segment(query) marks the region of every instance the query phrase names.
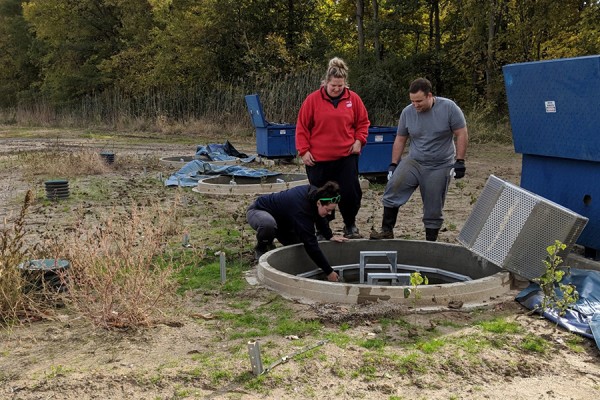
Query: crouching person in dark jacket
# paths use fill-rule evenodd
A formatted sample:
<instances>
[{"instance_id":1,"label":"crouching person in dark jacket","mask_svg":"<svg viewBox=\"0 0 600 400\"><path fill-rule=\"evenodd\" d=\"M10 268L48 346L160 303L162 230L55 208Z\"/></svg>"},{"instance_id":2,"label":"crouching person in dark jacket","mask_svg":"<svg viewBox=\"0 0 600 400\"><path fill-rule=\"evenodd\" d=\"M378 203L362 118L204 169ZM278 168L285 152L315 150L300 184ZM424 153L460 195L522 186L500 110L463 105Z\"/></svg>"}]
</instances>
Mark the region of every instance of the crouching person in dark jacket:
<instances>
[{"instance_id":1,"label":"crouching person in dark jacket","mask_svg":"<svg viewBox=\"0 0 600 400\"><path fill-rule=\"evenodd\" d=\"M247 220L250 226L256 231L257 243L255 247L255 255L256 259L266 252L275 248L273 242L275 238L284 246L303 242L305 250L311 259L324 271L329 281L338 282L338 275L332 268L319 246L314 227L323 235L325 239L340 242L349 240L341 235L334 236L329 226L326 216L332 214L340 200L339 185L335 182L329 181L319 188L309 185L298 186L291 189L258 197L249 207L247 211Z\"/></svg>"}]
</instances>

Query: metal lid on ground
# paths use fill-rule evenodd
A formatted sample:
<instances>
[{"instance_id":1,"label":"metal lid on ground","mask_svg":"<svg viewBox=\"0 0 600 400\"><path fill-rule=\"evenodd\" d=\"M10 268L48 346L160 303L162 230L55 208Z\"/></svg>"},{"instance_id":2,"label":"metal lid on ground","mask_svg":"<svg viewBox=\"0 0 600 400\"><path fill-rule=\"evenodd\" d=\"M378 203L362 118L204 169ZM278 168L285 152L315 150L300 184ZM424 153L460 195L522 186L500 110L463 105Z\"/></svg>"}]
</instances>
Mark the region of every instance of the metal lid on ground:
<instances>
[{"instance_id":1,"label":"metal lid on ground","mask_svg":"<svg viewBox=\"0 0 600 400\"><path fill-rule=\"evenodd\" d=\"M544 261L547 255L546 249L558 240L567 245L564 254L568 254L587 223L588 219L558 204L491 175L481 193L458 238L459 242L474 253L495 264L530 280L541 276L545 271Z\"/></svg>"}]
</instances>

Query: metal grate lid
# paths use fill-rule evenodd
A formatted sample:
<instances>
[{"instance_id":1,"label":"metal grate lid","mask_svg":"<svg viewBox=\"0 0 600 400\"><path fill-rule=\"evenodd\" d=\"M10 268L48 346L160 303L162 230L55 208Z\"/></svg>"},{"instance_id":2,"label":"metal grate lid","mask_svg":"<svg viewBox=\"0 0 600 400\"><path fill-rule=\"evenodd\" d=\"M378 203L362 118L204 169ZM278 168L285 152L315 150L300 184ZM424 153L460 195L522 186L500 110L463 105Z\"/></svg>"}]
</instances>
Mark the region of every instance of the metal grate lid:
<instances>
[{"instance_id":1,"label":"metal grate lid","mask_svg":"<svg viewBox=\"0 0 600 400\"><path fill-rule=\"evenodd\" d=\"M585 226L588 219L558 204L491 175L458 237L458 241L474 253L495 264L528 279L540 277L546 271L543 262L547 255L546 248L558 239L567 246L565 253L569 252Z\"/></svg>"}]
</instances>

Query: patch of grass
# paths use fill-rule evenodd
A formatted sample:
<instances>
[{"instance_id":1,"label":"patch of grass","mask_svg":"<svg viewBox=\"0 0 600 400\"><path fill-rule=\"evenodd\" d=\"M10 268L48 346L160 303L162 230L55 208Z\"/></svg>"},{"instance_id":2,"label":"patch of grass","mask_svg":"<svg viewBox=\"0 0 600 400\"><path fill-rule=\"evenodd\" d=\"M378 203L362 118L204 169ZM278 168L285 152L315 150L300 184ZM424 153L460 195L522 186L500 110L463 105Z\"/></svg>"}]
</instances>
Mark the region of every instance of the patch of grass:
<instances>
[{"instance_id":1,"label":"patch of grass","mask_svg":"<svg viewBox=\"0 0 600 400\"><path fill-rule=\"evenodd\" d=\"M267 379L267 375L262 375L255 377L251 373L247 373L244 388L248 390L254 391L258 393L264 393L268 392L268 388L264 386Z\"/></svg>"},{"instance_id":2,"label":"patch of grass","mask_svg":"<svg viewBox=\"0 0 600 400\"><path fill-rule=\"evenodd\" d=\"M452 343L467 353L474 355L480 353L484 349L491 346L491 343L484 337L477 335L470 335L466 336L462 336L454 339Z\"/></svg>"},{"instance_id":3,"label":"patch of grass","mask_svg":"<svg viewBox=\"0 0 600 400\"><path fill-rule=\"evenodd\" d=\"M496 318L491 320L485 321L480 321L475 324L479 326L486 332L489 332L499 334L516 334L522 332L522 328L518 323L514 322L509 322L502 318Z\"/></svg>"},{"instance_id":4,"label":"patch of grass","mask_svg":"<svg viewBox=\"0 0 600 400\"><path fill-rule=\"evenodd\" d=\"M463 190L464 190L466 186L466 182L465 181L461 179L462 180L454 180L455 187L462 191Z\"/></svg>"},{"instance_id":5,"label":"patch of grass","mask_svg":"<svg viewBox=\"0 0 600 400\"><path fill-rule=\"evenodd\" d=\"M263 315L250 311L246 311L240 314L233 313L229 312L218 311L215 313L220 320L234 322L234 327L249 327L264 326L269 324L269 319L267 316Z\"/></svg>"},{"instance_id":6,"label":"patch of grass","mask_svg":"<svg viewBox=\"0 0 600 400\"><path fill-rule=\"evenodd\" d=\"M421 342L417 342L415 346L416 348L420 350L424 353L427 354L431 354L435 353L444 346L446 345L446 341L444 339L440 338L436 338L428 341Z\"/></svg>"},{"instance_id":7,"label":"patch of grass","mask_svg":"<svg viewBox=\"0 0 600 400\"><path fill-rule=\"evenodd\" d=\"M285 317L277 320L274 330L277 334L284 336L289 335L297 335L302 336L308 334L313 334L319 331L322 327L320 322L316 321L297 321L290 317Z\"/></svg>"},{"instance_id":8,"label":"patch of grass","mask_svg":"<svg viewBox=\"0 0 600 400\"><path fill-rule=\"evenodd\" d=\"M519 346L522 349L526 351L543 354L547 351L549 347L549 343L544 339L538 336L531 334L527 334L522 340Z\"/></svg>"},{"instance_id":9,"label":"patch of grass","mask_svg":"<svg viewBox=\"0 0 600 400\"><path fill-rule=\"evenodd\" d=\"M69 188L71 193L70 198L77 200L100 202L109 200L113 194L113 189L110 183L105 177L101 176L99 177L90 177L84 181L80 180L69 180Z\"/></svg>"},{"instance_id":10,"label":"patch of grass","mask_svg":"<svg viewBox=\"0 0 600 400\"><path fill-rule=\"evenodd\" d=\"M64 376L73 371L72 369L59 364L60 365L52 365L47 373L45 374L46 378L50 379L55 378L60 376Z\"/></svg>"},{"instance_id":11,"label":"patch of grass","mask_svg":"<svg viewBox=\"0 0 600 400\"><path fill-rule=\"evenodd\" d=\"M374 365L361 365L357 370L352 373L352 377L355 378L362 378L368 381L374 380L376 376L377 370Z\"/></svg>"},{"instance_id":12,"label":"patch of grass","mask_svg":"<svg viewBox=\"0 0 600 400\"><path fill-rule=\"evenodd\" d=\"M154 385L158 385L162 382L163 378L162 375L158 374L156 375L154 375L148 378L149 382Z\"/></svg>"},{"instance_id":13,"label":"patch of grass","mask_svg":"<svg viewBox=\"0 0 600 400\"><path fill-rule=\"evenodd\" d=\"M254 338L263 337L273 333L282 336L293 335L302 336L318 332L322 327L321 323L317 320L311 321L298 320L283 298L277 296L266 304L253 309L249 308L240 309L238 313L223 311L217 311L215 314L219 320L227 322L233 327L238 329L229 336L233 339L236 338Z\"/></svg>"},{"instance_id":14,"label":"patch of grass","mask_svg":"<svg viewBox=\"0 0 600 400\"><path fill-rule=\"evenodd\" d=\"M209 379L213 385L223 385L226 383L234 380L236 371L230 370L231 357L240 357L242 354L238 351L231 351L229 356L220 356L210 352L198 354L193 354L191 358L194 362L199 363L198 367L183 372L185 380L204 378Z\"/></svg>"},{"instance_id":15,"label":"patch of grass","mask_svg":"<svg viewBox=\"0 0 600 400\"><path fill-rule=\"evenodd\" d=\"M425 373L427 370L427 361L424 355L420 353L415 351L407 354L401 355L395 355L391 356L394 367L400 374L404 375L416 373Z\"/></svg>"},{"instance_id":16,"label":"patch of grass","mask_svg":"<svg viewBox=\"0 0 600 400\"><path fill-rule=\"evenodd\" d=\"M229 303L228 305L232 308L240 310L244 310L248 309L251 305L251 302L248 300L240 300L238 301L234 301Z\"/></svg>"},{"instance_id":17,"label":"patch of grass","mask_svg":"<svg viewBox=\"0 0 600 400\"><path fill-rule=\"evenodd\" d=\"M570 350L576 353L583 353L585 350L583 346L584 340L581 336L574 334L570 334L570 335L566 341L566 343Z\"/></svg>"},{"instance_id":18,"label":"patch of grass","mask_svg":"<svg viewBox=\"0 0 600 400\"><path fill-rule=\"evenodd\" d=\"M179 293L194 289L208 291L215 291L232 294L239 293L247 287L247 283L244 278L243 274L249 268L248 264L235 261L226 263L226 278L225 283L221 283L220 266L220 261L217 260L204 265L194 263L183 266L176 274L179 284Z\"/></svg>"},{"instance_id":19,"label":"patch of grass","mask_svg":"<svg viewBox=\"0 0 600 400\"><path fill-rule=\"evenodd\" d=\"M448 327L452 328L459 329L464 327L464 325L450 320L436 320L435 323L436 325L444 327Z\"/></svg>"},{"instance_id":20,"label":"patch of grass","mask_svg":"<svg viewBox=\"0 0 600 400\"><path fill-rule=\"evenodd\" d=\"M407 330L416 329L416 326L415 326L408 321L402 318L398 318L398 319L393 320L393 323L398 326Z\"/></svg>"},{"instance_id":21,"label":"patch of grass","mask_svg":"<svg viewBox=\"0 0 600 400\"><path fill-rule=\"evenodd\" d=\"M216 385L221 384L225 381L230 381L233 377L233 375L231 371L221 370L212 370L210 374L211 382Z\"/></svg>"},{"instance_id":22,"label":"patch of grass","mask_svg":"<svg viewBox=\"0 0 600 400\"><path fill-rule=\"evenodd\" d=\"M378 338L369 338L360 342L360 346L371 350L379 350L384 348L386 343L384 339Z\"/></svg>"},{"instance_id":23,"label":"patch of grass","mask_svg":"<svg viewBox=\"0 0 600 400\"><path fill-rule=\"evenodd\" d=\"M335 332L331 332L324 335L326 339L327 339L338 347L342 349L343 349L347 348L348 344L352 343L354 341L353 340L349 335L341 333Z\"/></svg>"}]
</instances>

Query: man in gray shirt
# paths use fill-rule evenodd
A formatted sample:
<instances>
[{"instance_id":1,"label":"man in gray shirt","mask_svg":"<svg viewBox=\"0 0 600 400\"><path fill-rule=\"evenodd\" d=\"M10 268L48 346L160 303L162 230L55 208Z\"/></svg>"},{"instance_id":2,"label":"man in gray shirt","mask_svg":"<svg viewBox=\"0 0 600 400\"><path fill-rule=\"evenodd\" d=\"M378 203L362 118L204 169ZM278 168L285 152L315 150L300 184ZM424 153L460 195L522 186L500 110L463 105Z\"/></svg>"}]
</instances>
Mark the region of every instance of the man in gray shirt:
<instances>
[{"instance_id":1,"label":"man in gray shirt","mask_svg":"<svg viewBox=\"0 0 600 400\"><path fill-rule=\"evenodd\" d=\"M411 104L403 109L399 121L396 139L393 145L391 162L388 174L388 181L382 200L384 209L381 232L371 232L370 239L390 239L394 238L393 229L396 223L399 207L405 204L419 186L423 204L423 220L427 240L436 241L443 222L443 208L449 183L452 176L458 179L464 177L466 169L464 160L468 141L468 134L463 111L451 100L433 95L430 81L424 78L418 78L411 83L409 90ZM401 158L409 137L410 141L408 156Z\"/></svg>"}]
</instances>

